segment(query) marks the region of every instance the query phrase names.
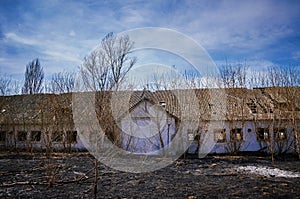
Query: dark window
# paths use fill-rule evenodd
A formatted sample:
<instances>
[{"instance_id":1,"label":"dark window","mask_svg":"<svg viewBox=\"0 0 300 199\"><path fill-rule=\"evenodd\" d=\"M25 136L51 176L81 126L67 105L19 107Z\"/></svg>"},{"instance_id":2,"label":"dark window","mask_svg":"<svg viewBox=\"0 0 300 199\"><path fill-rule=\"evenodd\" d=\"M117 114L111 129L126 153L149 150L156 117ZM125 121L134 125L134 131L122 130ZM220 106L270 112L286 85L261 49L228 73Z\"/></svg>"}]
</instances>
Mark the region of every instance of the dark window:
<instances>
[{"instance_id":1,"label":"dark window","mask_svg":"<svg viewBox=\"0 0 300 199\"><path fill-rule=\"evenodd\" d=\"M275 139L280 140L285 140L287 138L286 133L286 129L284 128L275 128L274 133L275 131Z\"/></svg>"},{"instance_id":2,"label":"dark window","mask_svg":"<svg viewBox=\"0 0 300 199\"><path fill-rule=\"evenodd\" d=\"M76 143L77 141L77 131L67 131L67 142L70 143Z\"/></svg>"},{"instance_id":3,"label":"dark window","mask_svg":"<svg viewBox=\"0 0 300 199\"><path fill-rule=\"evenodd\" d=\"M193 130L189 129L188 128L187 134L188 132L188 140L190 141L194 141L195 134Z\"/></svg>"},{"instance_id":4,"label":"dark window","mask_svg":"<svg viewBox=\"0 0 300 199\"><path fill-rule=\"evenodd\" d=\"M63 140L63 133L59 131L60 132L54 132L52 135L52 141L55 142L62 142Z\"/></svg>"},{"instance_id":5,"label":"dark window","mask_svg":"<svg viewBox=\"0 0 300 199\"><path fill-rule=\"evenodd\" d=\"M31 141L37 141L37 142L41 141L41 131L32 131L31 134Z\"/></svg>"},{"instance_id":6,"label":"dark window","mask_svg":"<svg viewBox=\"0 0 300 199\"><path fill-rule=\"evenodd\" d=\"M215 142L222 143L226 141L226 129L215 129L214 132L214 138Z\"/></svg>"},{"instance_id":7,"label":"dark window","mask_svg":"<svg viewBox=\"0 0 300 199\"><path fill-rule=\"evenodd\" d=\"M257 131L257 136L258 140L269 140L269 129L267 128L258 128Z\"/></svg>"},{"instance_id":8,"label":"dark window","mask_svg":"<svg viewBox=\"0 0 300 199\"><path fill-rule=\"evenodd\" d=\"M232 129L230 133L230 137L231 141L242 141L243 139L242 129L240 128L234 128L236 129Z\"/></svg>"},{"instance_id":9,"label":"dark window","mask_svg":"<svg viewBox=\"0 0 300 199\"><path fill-rule=\"evenodd\" d=\"M0 142L5 142L6 140L6 131L0 131Z\"/></svg>"},{"instance_id":10,"label":"dark window","mask_svg":"<svg viewBox=\"0 0 300 199\"><path fill-rule=\"evenodd\" d=\"M160 106L162 106L164 109L166 106L166 102L165 101L161 101L159 102Z\"/></svg>"},{"instance_id":11,"label":"dark window","mask_svg":"<svg viewBox=\"0 0 300 199\"><path fill-rule=\"evenodd\" d=\"M200 141L200 137L201 138L199 134L196 134L194 138L194 141Z\"/></svg>"},{"instance_id":12,"label":"dark window","mask_svg":"<svg viewBox=\"0 0 300 199\"><path fill-rule=\"evenodd\" d=\"M27 139L27 132L25 131L20 131L19 130L18 134L17 138L18 136L18 141L26 141Z\"/></svg>"}]
</instances>

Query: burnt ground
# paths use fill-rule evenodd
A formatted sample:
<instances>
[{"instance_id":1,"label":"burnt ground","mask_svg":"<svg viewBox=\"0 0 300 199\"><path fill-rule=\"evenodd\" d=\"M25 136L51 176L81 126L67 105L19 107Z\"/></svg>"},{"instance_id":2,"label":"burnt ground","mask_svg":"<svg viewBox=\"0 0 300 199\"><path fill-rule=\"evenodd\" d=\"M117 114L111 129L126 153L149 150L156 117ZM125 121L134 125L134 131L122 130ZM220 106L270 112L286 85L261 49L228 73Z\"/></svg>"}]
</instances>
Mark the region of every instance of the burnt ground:
<instances>
[{"instance_id":1,"label":"burnt ground","mask_svg":"<svg viewBox=\"0 0 300 199\"><path fill-rule=\"evenodd\" d=\"M272 174L263 175L253 174L247 171L240 171L236 168L243 166L262 166L277 170L291 171L296 176L300 173L300 161L295 159L286 159L276 160L273 165L269 157L249 156L210 156L202 159L179 159L167 167L150 173L129 173L113 170L99 163L98 168L99 175L97 197L102 198L207 198L300 198L300 177L279 177ZM87 153L78 153L68 154L60 153L52 154L52 158L46 158L43 154L13 153L0 153L0 198L93 198L94 166L94 158Z\"/></svg>"}]
</instances>

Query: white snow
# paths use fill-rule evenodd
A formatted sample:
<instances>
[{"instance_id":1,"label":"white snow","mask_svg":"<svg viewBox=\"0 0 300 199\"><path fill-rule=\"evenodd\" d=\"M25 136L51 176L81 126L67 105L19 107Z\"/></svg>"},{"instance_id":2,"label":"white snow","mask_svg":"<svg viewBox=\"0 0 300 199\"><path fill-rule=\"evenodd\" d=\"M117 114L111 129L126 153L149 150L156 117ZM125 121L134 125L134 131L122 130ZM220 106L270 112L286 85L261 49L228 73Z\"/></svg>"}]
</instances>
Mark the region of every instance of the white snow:
<instances>
[{"instance_id":1,"label":"white snow","mask_svg":"<svg viewBox=\"0 0 300 199\"><path fill-rule=\"evenodd\" d=\"M292 178L296 178L300 177L300 173L299 172L295 172L283 170L277 168L273 168L262 166L239 166L238 168L237 166L237 171L244 172L248 172L252 174L260 175L270 177L279 177Z\"/></svg>"}]
</instances>

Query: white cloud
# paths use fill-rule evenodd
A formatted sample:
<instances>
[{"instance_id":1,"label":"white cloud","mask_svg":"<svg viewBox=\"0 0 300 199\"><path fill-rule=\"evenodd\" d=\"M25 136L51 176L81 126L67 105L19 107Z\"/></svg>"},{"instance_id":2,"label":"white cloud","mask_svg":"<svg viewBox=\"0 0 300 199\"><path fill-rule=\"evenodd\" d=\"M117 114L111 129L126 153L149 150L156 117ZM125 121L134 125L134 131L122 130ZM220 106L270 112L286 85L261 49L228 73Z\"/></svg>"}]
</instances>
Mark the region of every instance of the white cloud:
<instances>
[{"instance_id":1,"label":"white cloud","mask_svg":"<svg viewBox=\"0 0 300 199\"><path fill-rule=\"evenodd\" d=\"M69 35L73 37L77 35L76 34L72 29L69 33Z\"/></svg>"},{"instance_id":2,"label":"white cloud","mask_svg":"<svg viewBox=\"0 0 300 199\"><path fill-rule=\"evenodd\" d=\"M49 67L59 67L53 65L69 65L76 64L96 46L104 35L109 32L120 32L135 28L148 27L165 27L177 30L193 38L210 52L219 51L224 56L236 59L238 53L240 57L248 59L247 64L254 68L261 69L273 64L263 52L275 42L298 32L293 22L299 19L299 4L269 1L220 1L207 2L203 1L162 1L152 1L146 2L134 1L82 2L68 2L62 7L60 2L51 1L51 2L42 1L33 6L39 7L44 18L35 16L35 12L19 13L23 20L17 28L6 28L5 42L14 45L14 42L35 47L35 53L41 53L42 58L48 62ZM300 51L295 51L292 57L296 60L300 59ZM25 59L16 55L13 59L21 59ZM163 43L163 38L156 38Z\"/></svg>"},{"instance_id":3,"label":"white cloud","mask_svg":"<svg viewBox=\"0 0 300 199\"><path fill-rule=\"evenodd\" d=\"M49 50L45 50L41 52L53 59L59 60L63 60L67 61L76 62L79 64L81 62L81 58L80 60L79 57L71 53L66 53L58 52Z\"/></svg>"},{"instance_id":4,"label":"white cloud","mask_svg":"<svg viewBox=\"0 0 300 199\"><path fill-rule=\"evenodd\" d=\"M258 1L254 2L244 1L220 1L211 3L211 5L205 5L205 2L201 2L197 5L192 2L185 7L175 13L174 19L169 24L181 31L189 34L207 48L210 49L216 49L234 47L238 50L246 48L248 51L252 49L259 49L270 44L279 38L289 35L294 31L290 24L294 16L290 13L296 12L295 9L291 9L291 6L288 6L267 1Z\"/></svg>"},{"instance_id":5,"label":"white cloud","mask_svg":"<svg viewBox=\"0 0 300 199\"><path fill-rule=\"evenodd\" d=\"M14 43L26 45L29 45L31 49L34 49L34 51L27 52L27 51L22 52L22 51L17 54L6 54L5 59L1 59L0 63L4 73L12 74L16 79L22 78L24 71L25 67L28 63L30 61L35 58L39 58L43 67L45 72L46 78L50 78L53 73L64 70L71 71L75 71L76 67L80 65L82 61L83 56L88 53L89 47L84 42L80 42L72 41L58 37L52 38L47 35L49 37L44 38L39 35L33 35L36 37L32 38L27 36L22 36L15 33L10 32L5 34L7 42L15 42L10 45L15 45Z\"/></svg>"},{"instance_id":6,"label":"white cloud","mask_svg":"<svg viewBox=\"0 0 300 199\"><path fill-rule=\"evenodd\" d=\"M251 60L244 60L240 61L236 60L227 60L215 61L216 65L220 67L223 66L227 65L226 64L234 66L239 65L244 65L249 68L248 69L248 70L253 71L253 70L260 71L266 71L269 67L277 65L271 61L267 60L261 60L253 59Z\"/></svg>"},{"instance_id":7,"label":"white cloud","mask_svg":"<svg viewBox=\"0 0 300 199\"><path fill-rule=\"evenodd\" d=\"M80 62L81 60L77 52L76 46L71 47L62 41L54 41L48 40L40 41L42 40L33 39L21 36L15 34L10 32L5 34L6 38L14 41L15 42L22 44L29 45L36 47L40 49L40 53L45 55L48 57L55 59L67 61Z\"/></svg>"},{"instance_id":8,"label":"white cloud","mask_svg":"<svg viewBox=\"0 0 300 199\"><path fill-rule=\"evenodd\" d=\"M39 42L35 40L22 37L19 36L12 32L7 33L3 34L5 35L6 39L9 39L18 43L29 45L41 45L41 43L39 43Z\"/></svg>"},{"instance_id":9,"label":"white cloud","mask_svg":"<svg viewBox=\"0 0 300 199\"><path fill-rule=\"evenodd\" d=\"M129 8L131 7L125 6L122 8L123 16L120 20L124 23L122 24L139 24L143 22L144 22L144 17L142 13L138 10L133 9Z\"/></svg>"}]
</instances>

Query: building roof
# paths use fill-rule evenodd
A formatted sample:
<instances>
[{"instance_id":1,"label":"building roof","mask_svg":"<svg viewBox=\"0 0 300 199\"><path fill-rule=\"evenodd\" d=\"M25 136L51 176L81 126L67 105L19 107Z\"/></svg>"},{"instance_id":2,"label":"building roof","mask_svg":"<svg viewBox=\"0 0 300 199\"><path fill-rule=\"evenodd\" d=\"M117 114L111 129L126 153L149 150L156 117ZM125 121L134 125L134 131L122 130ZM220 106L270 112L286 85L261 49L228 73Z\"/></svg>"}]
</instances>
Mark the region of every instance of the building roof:
<instances>
[{"instance_id":1,"label":"building roof","mask_svg":"<svg viewBox=\"0 0 300 199\"><path fill-rule=\"evenodd\" d=\"M269 120L273 118L289 119L293 116L300 120L300 97L299 95L300 87L267 87L269 88L246 89L247 88L211 89L168 90L163 90L152 92L147 90L139 91L125 91L98 93L98 97L105 95L109 96L104 105L118 112L113 114L120 114L146 99L157 105L163 106L168 113L180 119L191 119L198 117L203 121L216 120ZM26 95L4 96L0 97L0 125L19 124L17 125L38 124L59 124L67 123L72 126L72 93L65 94L46 94Z\"/></svg>"},{"instance_id":2,"label":"building roof","mask_svg":"<svg viewBox=\"0 0 300 199\"><path fill-rule=\"evenodd\" d=\"M0 96L0 124L4 125L10 124L21 125L48 124L55 122L66 122L70 123L70 119L72 118L71 94L56 95L54 94L36 94L34 95L26 95L4 96Z\"/></svg>"}]
</instances>

